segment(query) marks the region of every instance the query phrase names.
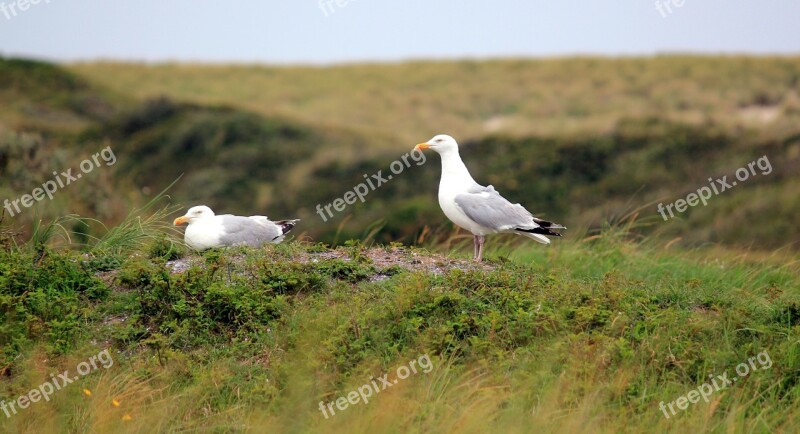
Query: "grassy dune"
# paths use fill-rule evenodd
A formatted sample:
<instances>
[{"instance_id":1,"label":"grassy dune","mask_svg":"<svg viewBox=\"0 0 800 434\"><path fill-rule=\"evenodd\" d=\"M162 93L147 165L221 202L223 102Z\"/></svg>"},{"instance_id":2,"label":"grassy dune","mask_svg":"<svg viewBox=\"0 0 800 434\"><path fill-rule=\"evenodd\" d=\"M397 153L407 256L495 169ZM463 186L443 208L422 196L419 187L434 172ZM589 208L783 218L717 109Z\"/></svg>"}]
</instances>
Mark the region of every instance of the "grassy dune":
<instances>
[{"instance_id":1,"label":"grassy dune","mask_svg":"<svg viewBox=\"0 0 800 434\"><path fill-rule=\"evenodd\" d=\"M797 345L800 276L795 255L734 255L720 251L673 252L650 242L628 242L618 229L579 243L562 243L549 248L495 248L489 256L501 259L476 270L459 254L449 258L421 250L392 247L368 249L356 243L334 252L320 246L294 243L260 250L240 250L183 256L158 244L111 267L100 258L88 261L70 253L49 252L35 263L27 252L3 253L3 312L12 316L0 332L4 340L4 398L20 395L48 380L47 373L69 370L106 348L112 348L113 366L99 369L3 423L0 432L84 431L107 432L265 432L531 432L673 432L709 430L715 432L792 432L797 430L800 356ZM419 371L363 402L324 418L318 402L330 402L387 373L394 379L398 368L425 355L430 359L429 372ZM659 408L705 383L710 375L735 374L737 365L762 353L747 376L667 419ZM420 262L445 271L440 274L416 268Z\"/></svg>"},{"instance_id":2,"label":"grassy dune","mask_svg":"<svg viewBox=\"0 0 800 434\"><path fill-rule=\"evenodd\" d=\"M795 130L800 114L800 58L777 58L665 56L652 58L567 58L563 59L436 62L315 67L216 66L212 65L91 63L70 65L69 70L84 78L119 93L142 99L160 96L199 103L229 105L268 116L283 115L311 124L340 126L378 134L369 146L385 148L412 145L437 133L447 132L466 140L500 132L517 136L575 136L610 132L618 121L634 115L695 124L718 123L730 128L769 126L772 135Z\"/></svg>"},{"instance_id":3,"label":"grassy dune","mask_svg":"<svg viewBox=\"0 0 800 434\"><path fill-rule=\"evenodd\" d=\"M0 404L0 432L512 432L798 432L800 357L799 201L796 174L800 164L800 58L666 56L646 59L576 59L471 61L313 67L108 64L53 65L23 60L0 59L0 199L18 198L102 148L111 147L119 163L101 167L23 213L0 218L0 402L10 402L67 370L76 380L8 418ZM571 228L548 248L507 236L490 237L485 267L468 262L471 239L445 220L435 201L440 162L435 154L326 223L315 214L314 205L329 203L434 133L456 134L475 179L495 185L505 196ZM171 213L199 202L227 212L303 218L286 245L189 253L169 224ZM674 201L766 155L772 168L665 223L655 204ZM391 380L414 360L418 372L327 418L319 409L388 373ZM680 410L693 393L721 375L733 378L744 362L748 374ZM167 202L157 194L179 177ZM678 411L665 417L660 402Z\"/></svg>"},{"instance_id":4,"label":"grassy dune","mask_svg":"<svg viewBox=\"0 0 800 434\"><path fill-rule=\"evenodd\" d=\"M59 197L16 218L25 233L37 216L49 219L71 213L92 216L112 225L127 215L129 203L140 204L183 174L170 196L182 206L203 203L223 212L265 214L277 218L300 217L304 222L297 231L315 240L331 243L371 235L380 242L414 242L448 227L435 202L438 157L430 154L424 167L413 167L360 203L326 222L316 216L316 205L327 205L364 180L362 175L377 173L434 132L449 131L461 141L465 160L478 181L493 185L506 196L571 227L593 228L638 209L642 220L655 224L641 233L658 232L687 246L715 243L748 248L775 248L794 244L800 235L800 203L793 177L800 167L799 64L797 58L705 57L664 56L652 58L465 61L319 67L103 64L80 64L63 67L24 61L6 61L0 65L0 79L9 86L0 91L0 150L0 172L13 174L0 182L0 195L13 198L28 193L49 177L53 167L65 167L108 145L119 153L119 165L99 171L78 191L64 191ZM732 177L737 168L766 156L774 170L754 177L737 189L714 197L708 206L696 206L668 222L658 221L657 203L667 205L708 184L708 178Z\"/></svg>"}]
</instances>

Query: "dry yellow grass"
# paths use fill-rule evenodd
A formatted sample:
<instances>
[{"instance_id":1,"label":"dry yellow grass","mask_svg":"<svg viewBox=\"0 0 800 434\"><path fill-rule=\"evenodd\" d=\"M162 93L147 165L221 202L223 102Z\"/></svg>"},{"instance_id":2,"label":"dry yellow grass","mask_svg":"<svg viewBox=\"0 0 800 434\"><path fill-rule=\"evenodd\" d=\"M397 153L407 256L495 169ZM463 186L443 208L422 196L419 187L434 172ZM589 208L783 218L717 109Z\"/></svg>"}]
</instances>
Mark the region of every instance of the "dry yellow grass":
<instances>
[{"instance_id":1,"label":"dry yellow grass","mask_svg":"<svg viewBox=\"0 0 800 434\"><path fill-rule=\"evenodd\" d=\"M332 125L390 136L388 142L376 141L373 146L387 147L410 143L443 131L462 138L474 138L497 132L518 135L574 136L609 131L620 118L650 116L695 123L714 122L731 127L768 128L773 131L793 129L800 117L800 58L774 58L666 56L650 58L589 58L440 62L414 62L395 64L344 65L330 67L235 65L88 63L68 65L69 70L117 92L143 98L165 95L179 100L230 105L268 115L282 114L319 126Z\"/></svg>"}]
</instances>

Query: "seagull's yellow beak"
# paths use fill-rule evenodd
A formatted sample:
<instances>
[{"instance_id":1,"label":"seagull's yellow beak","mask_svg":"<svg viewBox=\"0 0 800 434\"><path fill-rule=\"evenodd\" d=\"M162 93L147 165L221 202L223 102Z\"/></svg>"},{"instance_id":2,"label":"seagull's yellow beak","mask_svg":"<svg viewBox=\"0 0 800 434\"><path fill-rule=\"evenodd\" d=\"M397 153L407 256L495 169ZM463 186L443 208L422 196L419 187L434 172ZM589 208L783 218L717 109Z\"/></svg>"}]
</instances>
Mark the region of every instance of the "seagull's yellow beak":
<instances>
[{"instance_id":1,"label":"seagull's yellow beak","mask_svg":"<svg viewBox=\"0 0 800 434\"><path fill-rule=\"evenodd\" d=\"M420 143L415 146L414 151L421 151L425 149L430 148L430 145L427 143Z\"/></svg>"},{"instance_id":2,"label":"seagull's yellow beak","mask_svg":"<svg viewBox=\"0 0 800 434\"><path fill-rule=\"evenodd\" d=\"M188 222L189 218L185 216L181 216L183 217L176 218L173 223L177 226L177 225L181 225Z\"/></svg>"}]
</instances>

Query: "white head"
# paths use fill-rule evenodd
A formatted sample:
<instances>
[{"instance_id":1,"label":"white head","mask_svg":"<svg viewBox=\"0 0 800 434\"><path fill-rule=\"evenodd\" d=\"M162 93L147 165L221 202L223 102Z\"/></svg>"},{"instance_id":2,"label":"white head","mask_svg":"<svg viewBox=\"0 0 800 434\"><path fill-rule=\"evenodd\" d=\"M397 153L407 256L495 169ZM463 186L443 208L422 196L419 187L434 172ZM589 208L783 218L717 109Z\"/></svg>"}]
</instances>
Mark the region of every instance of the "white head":
<instances>
[{"instance_id":1,"label":"white head","mask_svg":"<svg viewBox=\"0 0 800 434\"><path fill-rule=\"evenodd\" d=\"M458 151L458 145L455 139L449 135L441 134L435 136L426 142L416 145L415 150L421 150L429 148L441 154L447 152Z\"/></svg>"},{"instance_id":2,"label":"white head","mask_svg":"<svg viewBox=\"0 0 800 434\"><path fill-rule=\"evenodd\" d=\"M196 221L201 219L214 217L215 213L207 206L202 205L200 206L195 206L189 209L185 215L174 220L174 225L180 225L186 223L190 224Z\"/></svg>"}]
</instances>

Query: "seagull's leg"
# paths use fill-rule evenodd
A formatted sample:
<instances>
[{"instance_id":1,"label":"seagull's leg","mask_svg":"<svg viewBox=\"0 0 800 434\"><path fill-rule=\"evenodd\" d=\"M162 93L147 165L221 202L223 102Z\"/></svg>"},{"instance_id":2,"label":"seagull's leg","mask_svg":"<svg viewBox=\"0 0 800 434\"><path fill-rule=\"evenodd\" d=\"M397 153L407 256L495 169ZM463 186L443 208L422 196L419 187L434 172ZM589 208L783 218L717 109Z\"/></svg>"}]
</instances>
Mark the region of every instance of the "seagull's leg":
<instances>
[{"instance_id":1,"label":"seagull's leg","mask_svg":"<svg viewBox=\"0 0 800 434\"><path fill-rule=\"evenodd\" d=\"M474 235L473 238L473 260L477 260L478 255L479 237L478 235Z\"/></svg>"},{"instance_id":2,"label":"seagull's leg","mask_svg":"<svg viewBox=\"0 0 800 434\"><path fill-rule=\"evenodd\" d=\"M481 262L482 260L484 245L485 240L485 236L481 235L477 237L478 243L478 250L476 260L477 262Z\"/></svg>"}]
</instances>

